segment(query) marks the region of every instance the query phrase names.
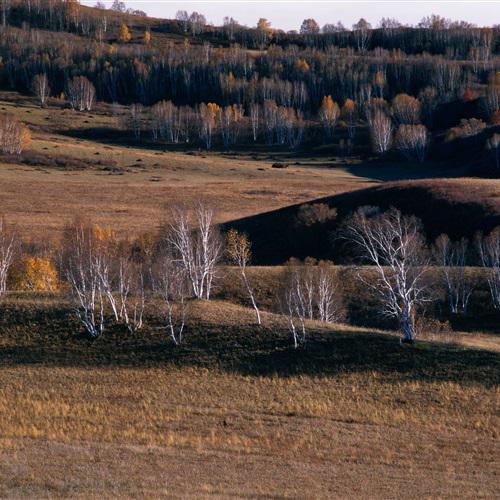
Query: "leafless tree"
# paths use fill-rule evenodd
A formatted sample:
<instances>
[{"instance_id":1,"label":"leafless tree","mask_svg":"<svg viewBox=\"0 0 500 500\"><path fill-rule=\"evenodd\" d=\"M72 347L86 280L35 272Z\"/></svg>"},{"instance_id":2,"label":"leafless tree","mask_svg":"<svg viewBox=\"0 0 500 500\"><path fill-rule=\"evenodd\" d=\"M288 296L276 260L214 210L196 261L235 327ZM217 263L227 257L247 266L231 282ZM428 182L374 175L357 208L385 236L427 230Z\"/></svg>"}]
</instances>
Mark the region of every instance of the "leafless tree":
<instances>
[{"instance_id":1,"label":"leafless tree","mask_svg":"<svg viewBox=\"0 0 500 500\"><path fill-rule=\"evenodd\" d=\"M41 106L43 107L45 106L50 95L50 89L48 80L47 76L44 72L43 74L39 74L34 76L32 83L32 88L39 101Z\"/></svg>"},{"instance_id":2,"label":"leafless tree","mask_svg":"<svg viewBox=\"0 0 500 500\"><path fill-rule=\"evenodd\" d=\"M91 111L94 104L96 91L94 86L85 76L76 76L68 84L67 92L69 101L72 108L81 111Z\"/></svg>"},{"instance_id":3,"label":"leafless tree","mask_svg":"<svg viewBox=\"0 0 500 500\"><path fill-rule=\"evenodd\" d=\"M206 20L205 16L197 12L192 12L190 16L189 17L189 22L191 30L192 35L195 36L203 31L203 29L206 24Z\"/></svg>"},{"instance_id":4,"label":"leafless tree","mask_svg":"<svg viewBox=\"0 0 500 500\"><path fill-rule=\"evenodd\" d=\"M118 291L120 302L119 316L123 321L129 332L133 334L142 329L144 321L145 303L146 296L145 293L145 280L144 271L142 263L135 262L131 257L128 251L120 255L118 261Z\"/></svg>"},{"instance_id":5,"label":"leafless tree","mask_svg":"<svg viewBox=\"0 0 500 500\"><path fill-rule=\"evenodd\" d=\"M128 128L132 129L135 139L139 140L144 126L144 107L140 104L132 104L129 109L129 112L127 118L127 124Z\"/></svg>"},{"instance_id":6,"label":"leafless tree","mask_svg":"<svg viewBox=\"0 0 500 500\"><path fill-rule=\"evenodd\" d=\"M486 271L490 294L494 308L500 310L500 226L493 229L488 236L483 236L482 234L478 234L476 240L481 262Z\"/></svg>"},{"instance_id":7,"label":"leafless tree","mask_svg":"<svg viewBox=\"0 0 500 500\"><path fill-rule=\"evenodd\" d=\"M252 129L252 133L254 142L257 140L259 132L259 126L260 122L259 118L260 112L260 107L258 103L252 102L250 105L250 117Z\"/></svg>"},{"instance_id":8,"label":"leafless tree","mask_svg":"<svg viewBox=\"0 0 500 500\"><path fill-rule=\"evenodd\" d=\"M301 345L305 345L306 341L306 331L305 320L307 316L307 305L306 298L307 292L304 286L304 282L301 278L299 270L297 266L291 265L287 270L284 282L283 288L280 293L279 302L281 313L286 317L289 330L292 336L294 347L297 348Z\"/></svg>"},{"instance_id":9,"label":"leafless tree","mask_svg":"<svg viewBox=\"0 0 500 500\"><path fill-rule=\"evenodd\" d=\"M340 321L342 313L342 306L340 296L340 292L336 277L330 262L320 262L317 267L316 300L319 320L328 323Z\"/></svg>"},{"instance_id":10,"label":"leafless tree","mask_svg":"<svg viewBox=\"0 0 500 500\"><path fill-rule=\"evenodd\" d=\"M384 154L390 149L392 142L392 126L391 119L387 116L385 112L379 109L375 109L374 111L370 112L369 119L370 135L373 151L378 154Z\"/></svg>"},{"instance_id":11,"label":"leafless tree","mask_svg":"<svg viewBox=\"0 0 500 500\"><path fill-rule=\"evenodd\" d=\"M394 208L384 213L371 215L361 208L344 223L342 237L351 242L359 249L361 257L375 268L375 279L369 279L363 272L358 273L359 279L375 292L381 301L381 313L386 316L396 318L399 322L404 342L413 342L415 338L415 316L417 307L429 300L429 285L424 278L428 268L428 258L424 252L425 244L420 228L422 224L414 217L404 216Z\"/></svg>"},{"instance_id":12,"label":"leafless tree","mask_svg":"<svg viewBox=\"0 0 500 500\"><path fill-rule=\"evenodd\" d=\"M361 18L358 22L353 25L353 31L357 46L358 50L363 51L367 49L371 36L371 25L365 19Z\"/></svg>"},{"instance_id":13,"label":"leafless tree","mask_svg":"<svg viewBox=\"0 0 500 500\"><path fill-rule=\"evenodd\" d=\"M427 128L423 125L407 125L401 124L398 129L395 136L395 146L404 156L410 160L415 159L421 163L425 160L429 142Z\"/></svg>"},{"instance_id":14,"label":"leafless tree","mask_svg":"<svg viewBox=\"0 0 500 500\"><path fill-rule=\"evenodd\" d=\"M192 210L184 206L175 206L170 209L170 221L166 229L165 239L172 249L173 257L183 268L190 283L193 295L197 298L209 299L214 278L216 274L217 265L222 255L223 243L219 232L214 223L214 209L206 203L198 202Z\"/></svg>"},{"instance_id":15,"label":"leafless tree","mask_svg":"<svg viewBox=\"0 0 500 500\"><path fill-rule=\"evenodd\" d=\"M13 114L7 113L2 113L0 116L0 149L3 153L19 155L31 145L31 134L28 128L16 118Z\"/></svg>"},{"instance_id":16,"label":"leafless tree","mask_svg":"<svg viewBox=\"0 0 500 500\"><path fill-rule=\"evenodd\" d=\"M318 24L314 19L310 18L308 18L303 21L300 28L300 33L303 34L316 34L320 32L320 28Z\"/></svg>"},{"instance_id":17,"label":"leafless tree","mask_svg":"<svg viewBox=\"0 0 500 500\"><path fill-rule=\"evenodd\" d=\"M0 214L0 296L6 292L7 284L7 279L8 273L13 261L15 252L16 242L15 234L7 226L5 217Z\"/></svg>"},{"instance_id":18,"label":"leafless tree","mask_svg":"<svg viewBox=\"0 0 500 500\"><path fill-rule=\"evenodd\" d=\"M76 314L87 332L93 339L103 334L105 323L104 300L105 292L101 277L102 255L96 248L96 240L93 228L79 221L77 221L66 229L63 249L62 262L63 270L76 303Z\"/></svg>"},{"instance_id":19,"label":"leafless tree","mask_svg":"<svg viewBox=\"0 0 500 500\"><path fill-rule=\"evenodd\" d=\"M261 326L261 317L259 309L256 302L254 290L249 281L246 270L247 266L251 260L251 244L246 235L240 234L235 230L231 229L226 236L227 242L227 252L232 262L238 265L242 278L243 283L249 296L256 315L257 324Z\"/></svg>"},{"instance_id":20,"label":"leafless tree","mask_svg":"<svg viewBox=\"0 0 500 500\"><path fill-rule=\"evenodd\" d=\"M441 269L447 292L450 311L455 314L461 311L466 313L471 295L474 289L473 284L465 275L465 269L467 261L469 241L464 238L457 242L452 242L446 234L442 234L436 240L434 247L434 254L437 262Z\"/></svg>"},{"instance_id":21,"label":"leafless tree","mask_svg":"<svg viewBox=\"0 0 500 500\"><path fill-rule=\"evenodd\" d=\"M165 328L176 345L183 343L183 339L187 310L187 300L190 294L189 287L190 287L189 280L184 267L169 254L169 249L165 247L155 269L154 288L161 298L165 306Z\"/></svg>"}]
</instances>

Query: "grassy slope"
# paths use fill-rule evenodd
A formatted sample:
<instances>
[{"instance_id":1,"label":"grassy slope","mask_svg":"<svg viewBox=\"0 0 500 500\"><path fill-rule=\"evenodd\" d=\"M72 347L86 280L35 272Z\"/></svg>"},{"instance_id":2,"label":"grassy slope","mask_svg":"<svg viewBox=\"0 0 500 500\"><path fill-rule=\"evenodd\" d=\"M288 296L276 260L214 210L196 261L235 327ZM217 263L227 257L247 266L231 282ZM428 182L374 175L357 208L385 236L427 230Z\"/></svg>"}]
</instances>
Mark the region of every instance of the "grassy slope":
<instances>
[{"instance_id":1,"label":"grassy slope","mask_svg":"<svg viewBox=\"0 0 500 500\"><path fill-rule=\"evenodd\" d=\"M362 496L366 497L425 496L461 497L494 496L498 466L498 392L499 352L426 342L402 349L394 336L341 326L325 328L313 323L306 351L291 350L287 333L274 316L265 314L265 328L255 329L252 311L225 303L193 304L185 347L175 348L157 327L156 319L135 339L113 330L93 344L74 336L76 326L65 304L49 297L45 300L13 299L2 306L0 346L0 370L3 383L0 392L0 496L59 496L84 497L191 494L196 497L212 495L241 496Z\"/></svg>"},{"instance_id":2,"label":"grassy slope","mask_svg":"<svg viewBox=\"0 0 500 500\"><path fill-rule=\"evenodd\" d=\"M316 200L310 203L323 203L338 209L338 219L307 227L296 222L299 204L230 223L227 227L234 227L247 233L253 243L254 261L260 264L271 264L282 263L292 256L301 257L332 258L332 234L337 227L338 222L358 207L368 205L378 206L384 209L394 206L406 213L414 214L421 219L430 238L434 238L443 233L449 234L451 238L471 237L479 230L489 231L500 223L500 180L460 178L456 179L417 180L388 183L370 188L341 194Z\"/></svg>"}]
</instances>

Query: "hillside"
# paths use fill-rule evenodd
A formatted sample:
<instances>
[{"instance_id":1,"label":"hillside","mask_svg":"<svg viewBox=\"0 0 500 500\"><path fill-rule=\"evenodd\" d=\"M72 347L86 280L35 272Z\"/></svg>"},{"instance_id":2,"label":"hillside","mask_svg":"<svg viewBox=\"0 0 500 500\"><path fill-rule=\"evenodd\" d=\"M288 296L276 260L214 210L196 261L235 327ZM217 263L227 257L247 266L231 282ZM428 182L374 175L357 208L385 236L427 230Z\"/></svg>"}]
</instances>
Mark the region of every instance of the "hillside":
<instances>
[{"instance_id":1,"label":"hillside","mask_svg":"<svg viewBox=\"0 0 500 500\"><path fill-rule=\"evenodd\" d=\"M353 493L359 497L434 496L495 496L495 458L498 454L498 400L495 390L498 380L499 352L450 344L425 342L403 349L393 335L339 325L326 327L311 323L309 343L305 350L294 350L278 316L265 314L266 327L255 329L252 311L223 302L193 303L184 346L174 347L160 328L160 317L149 317L147 329L136 337L112 330L94 343L78 336L70 306L56 297L25 296L3 303L0 316L0 367L3 383L0 389L0 497L32 497L183 496L187 490L194 496L274 497L279 496L346 496Z\"/></svg>"},{"instance_id":2,"label":"hillside","mask_svg":"<svg viewBox=\"0 0 500 500\"><path fill-rule=\"evenodd\" d=\"M281 264L293 256L303 258L309 256L321 259L329 259L338 257L338 249L333 248L333 237L339 223L345 217L361 206L375 206L385 209L393 206L408 214L413 214L421 219L428 237L432 240L442 233L446 233L453 239L458 239L463 236L470 238L479 230L487 232L500 224L500 181L460 178L389 182L377 186L309 201L309 205L324 204L337 210L337 218L308 225L298 219L299 211L303 204L295 205L278 210L245 218L226 224L225 228L234 228L247 234L252 242L254 262L258 264Z\"/></svg>"}]
</instances>

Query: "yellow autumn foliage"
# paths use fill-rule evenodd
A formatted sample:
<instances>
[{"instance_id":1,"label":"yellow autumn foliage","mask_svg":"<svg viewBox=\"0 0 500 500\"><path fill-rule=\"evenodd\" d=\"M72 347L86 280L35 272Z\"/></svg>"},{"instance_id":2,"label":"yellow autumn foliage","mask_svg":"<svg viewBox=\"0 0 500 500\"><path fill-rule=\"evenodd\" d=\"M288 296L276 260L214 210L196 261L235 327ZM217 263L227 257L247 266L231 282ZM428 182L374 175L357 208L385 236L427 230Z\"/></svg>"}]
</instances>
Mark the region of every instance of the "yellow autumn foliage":
<instances>
[{"instance_id":1,"label":"yellow autumn foliage","mask_svg":"<svg viewBox=\"0 0 500 500\"><path fill-rule=\"evenodd\" d=\"M24 257L14 264L9 272L8 283L8 288L12 290L49 291L56 291L59 287L58 277L56 269L51 259L42 257Z\"/></svg>"}]
</instances>

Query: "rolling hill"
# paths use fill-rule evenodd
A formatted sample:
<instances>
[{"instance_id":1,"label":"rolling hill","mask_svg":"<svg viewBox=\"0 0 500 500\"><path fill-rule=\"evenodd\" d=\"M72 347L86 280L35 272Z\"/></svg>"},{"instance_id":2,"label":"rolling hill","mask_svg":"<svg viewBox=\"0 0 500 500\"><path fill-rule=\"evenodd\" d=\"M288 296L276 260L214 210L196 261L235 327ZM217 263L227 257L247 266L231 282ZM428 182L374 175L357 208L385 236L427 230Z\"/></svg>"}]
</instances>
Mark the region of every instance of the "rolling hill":
<instances>
[{"instance_id":1,"label":"rolling hill","mask_svg":"<svg viewBox=\"0 0 500 500\"><path fill-rule=\"evenodd\" d=\"M302 221L299 214L304 204L293 205L285 208L237 220L225 225L224 229L234 228L239 231L247 233L252 243L254 263L262 265L271 265L285 262L292 256L300 258L311 257L322 259L340 258L339 250L334 248L333 241L335 231L342 220L359 207L369 205L386 209L393 206L408 214L414 214L422 220L428 238L433 239L442 233L446 233L453 239L464 237L473 237L478 230L489 231L500 224L500 180L484 180L468 178L459 179L436 179L392 182L373 187L340 194L311 201L309 205L317 205L322 204L337 210L337 216L324 219L318 222Z\"/></svg>"}]
</instances>

